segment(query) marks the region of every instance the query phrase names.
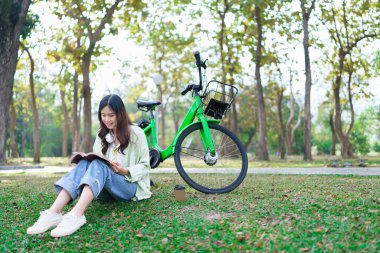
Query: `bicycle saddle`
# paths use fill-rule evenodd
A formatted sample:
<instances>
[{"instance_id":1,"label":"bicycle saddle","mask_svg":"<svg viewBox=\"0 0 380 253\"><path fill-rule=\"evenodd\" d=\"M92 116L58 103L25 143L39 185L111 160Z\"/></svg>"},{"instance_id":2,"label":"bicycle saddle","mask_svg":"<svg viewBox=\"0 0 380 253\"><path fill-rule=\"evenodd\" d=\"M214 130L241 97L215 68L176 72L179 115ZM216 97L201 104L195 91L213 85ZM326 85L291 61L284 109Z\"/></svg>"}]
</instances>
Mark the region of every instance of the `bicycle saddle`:
<instances>
[{"instance_id":1,"label":"bicycle saddle","mask_svg":"<svg viewBox=\"0 0 380 253\"><path fill-rule=\"evenodd\" d=\"M158 100L150 101L137 100L136 103L138 108L143 111L148 111L152 109L156 106L161 104L161 101Z\"/></svg>"}]
</instances>

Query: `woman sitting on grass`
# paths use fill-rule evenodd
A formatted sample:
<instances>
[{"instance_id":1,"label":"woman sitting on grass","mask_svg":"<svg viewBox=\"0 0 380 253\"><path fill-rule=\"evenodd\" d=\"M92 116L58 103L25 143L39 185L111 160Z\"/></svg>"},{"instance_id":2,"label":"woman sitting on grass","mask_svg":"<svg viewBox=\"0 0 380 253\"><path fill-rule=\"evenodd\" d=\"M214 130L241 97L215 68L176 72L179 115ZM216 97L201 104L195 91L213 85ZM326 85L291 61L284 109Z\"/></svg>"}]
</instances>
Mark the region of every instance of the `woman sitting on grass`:
<instances>
[{"instance_id":1,"label":"woman sitting on grass","mask_svg":"<svg viewBox=\"0 0 380 253\"><path fill-rule=\"evenodd\" d=\"M40 216L36 223L27 229L27 234L38 234L43 233L51 228L57 227L51 231L51 236L56 237L60 237L69 235L73 233L86 223L85 211L93 199L100 199L108 201L115 200L123 201L147 199L151 197L150 187L149 166L149 150L143 130L136 126L132 125L123 102L119 96L115 95L108 95L102 99L99 105L98 118L101 126L93 147L93 152L102 154L111 162L109 166L104 162L98 159L89 162L83 159L78 163L76 167L54 184L58 196L55 201L49 209L41 212ZM63 216L61 210L68 204L73 202L78 197L80 198L72 210Z\"/></svg>"}]
</instances>

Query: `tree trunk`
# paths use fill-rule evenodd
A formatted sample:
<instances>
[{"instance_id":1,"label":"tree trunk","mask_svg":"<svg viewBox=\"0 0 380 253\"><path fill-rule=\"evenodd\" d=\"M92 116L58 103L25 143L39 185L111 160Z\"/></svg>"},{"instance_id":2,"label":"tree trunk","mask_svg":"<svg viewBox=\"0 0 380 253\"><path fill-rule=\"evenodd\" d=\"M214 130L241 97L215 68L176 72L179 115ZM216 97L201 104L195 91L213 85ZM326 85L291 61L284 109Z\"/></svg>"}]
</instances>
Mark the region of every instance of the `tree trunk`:
<instances>
[{"instance_id":1,"label":"tree trunk","mask_svg":"<svg viewBox=\"0 0 380 253\"><path fill-rule=\"evenodd\" d=\"M347 137L345 135L342 128L341 114L340 95L340 91L341 75L338 75L336 79L335 84L333 89L335 105L335 129L338 137L340 141L341 149L341 156L344 158L350 157L348 156L349 146L349 141Z\"/></svg>"},{"instance_id":2,"label":"tree trunk","mask_svg":"<svg viewBox=\"0 0 380 253\"><path fill-rule=\"evenodd\" d=\"M83 55L81 65L83 77L83 96L84 100L83 113L84 125L83 123L84 131L83 136L82 147L84 152L88 152L92 151L92 139L91 135L92 125L91 102L91 91L89 73L90 73L91 57L94 52L96 44L101 38L101 34L107 22L111 20L114 12L119 4L122 0L115 0L111 7L107 9L107 11L100 22L99 26L93 32L92 29L88 29L88 33L89 45L87 49ZM88 27L91 27L90 23Z\"/></svg>"},{"instance_id":3,"label":"tree trunk","mask_svg":"<svg viewBox=\"0 0 380 253\"><path fill-rule=\"evenodd\" d=\"M3 5L10 4L10 9L12 16L7 13L3 13L3 10L0 11L0 120L0 164L6 164L6 159L5 150L6 132L9 116L9 107L12 98L13 92L14 75L16 69L19 45L19 40L20 34L24 25L25 18L31 1L29 0L20 0L16 1L5 1Z\"/></svg>"},{"instance_id":4,"label":"tree trunk","mask_svg":"<svg viewBox=\"0 0 380 253\"><path fill-rule=\"evenodd\" d=\"M341 147L341 154L342 158L353 158L353 153L352 146L349 139L349 136L353 126L354 120L354 114L352 102L351 91L350 87L351 77L350 73L349 80L349 86L348 84L349 89L348 94L349 92L349 98L351 114L351 121L350 126L346 133L344 133L343 128L342 120L341 119L341 115L342 111L340 101L340 90L342 82L342 76L344 65L344 59L347 53L342 50L344 49L339 49L339 70L335 82L333 89L335 108L335 130L339 139Z\"/></svg>"},{"instance_id":5,"label":"tree trunk","mask_svg":"<svg viewBox=\"0 0 380 253\"><path fill-rule=\"evenodd\" d=\"M64 118L62 126L62 157L66 157L68 154L68 137L69 125L69 121L68 112L65 99L65 92L62 87L60 91L61 98L62 104L62 109Z\"/></svg>"},{"instance_id":6,"label":"tree trunk","mask_svg":"<svg viewBox=\"0 0 380 253\"><path fill-rule=\"evenodd\" d=\"M173 106L171 112L172 110L172 115L175 131L176 132L177 132L179 128L179 121L178 116L176 112L176 109L174 109L178 107L177 106Z\"/></svg>"},{"instance_id":7,"label":"tree trunk","mask_svg":"<svg viewBox=\"0 0 380 253\"><path fill-rule=\"evenodd\" d=\"M222 12L218 12L221 20L221 28L219 36L219 44L220 56L221 76L221 82L226 84L227 80L227 74L225 60L226 62L225 55L224 47L225 41L225 27L226 29L225 18L226 14L228 11L228 5L225 0L224 3L224 8ZM228 120L225 120L221 123L223 127L229 128L230 123L228 118ZM222 101L225 102L225 87L226 86L222 85ZM228 151L223 151L226 152Z\"/></svg>"},{"instance_id":8,"label":"tree trunk","mask_svg":"<svg viewBox=\"0 0 380 253\"><path fill-rule=\"evenodd\" d=\"M236 136L238 133L238 120L237 109L235 101L233 101L232 106L231 114L230 117L231 123L230 128L231 126L231 130ZM229 66L230 64L229 73L231 74L231 78L229 83L233 85L235 83L234 79L233 74L235 71L234 65L229 59ZM229 94L231 99L232 98L234 94L232 89L229 89L230 94Z\"/></svg>"},{"instance_id":9,"label":"tree trunk","mask_svg":"<svg viewBox=\"0 0 380 253\"><path fill-rule=\"evenodd\" d=\"M255 133L255 129L253 127L252 129L249 133L248 139L246 143L244 145L245 149L247 153L249 152L249 148Z\"/></svg>"},{"instance_id":10,"label":"tree trunk","mask_svg":"<svg viewBox=\"0 0 380 253\"><path fill-rule=\"evenodd\" d=\"M310 107L311 107L310 103L311 91L312 80L311 75L311 68L309 52L309 28L308 24L310 16L315 4L315 0L313 0L311 7L307 11L303 1L301 0L302 17L303 25L303 32L304 34L303 43L305 59L305 73L306 77L305 86L305 105L304 110L305 108L304 119L304 139L303 143L304 155L303 159L306 161L312 161L311 146L311 112Z\"/></svg>"},{"instance_id":11,"label":"tree trunk","mask_svg":"<svg viewBox=\"0 0 380 253\"><path fill-rule=\"evenodd\" d=\"M33 119L33 148L34 146L33 153L33 162L36 163L40 163L40 146L39 125L39 116L37 107L35 91L34 76L34 65L35 67L34 61L31 54L29 50L25 45L21 44L23 48L27 53L30 61L31 67L29 75L30 95L31 99L31 103Z\"/></svg>"},{"instance_id":12,"label":"tree trunk","mask_svg":"<svg viewBox=\"0 0 380 253\"><path fill-rule=\"evenodd\" d=\"M91 58L92 51L91 53L86 53L82 60L83 85L83 90L82 88L84 104L83 107L83 128L84 130L83 134L83 138L81 146L84 152L88 152L92 151L92 139L91 135L92 125L91 99L90 77L89 77Z\"/></svg>"},{"instance_id":13,"label":"tree trunk","mask_svg":"<svg viewBox=\"0 0 380 253\"><path fill-rule=\"evenodd\" d=\"M292 89L292 80L290 80L290 114L286 124L285 130L285 144L288 155L292 155L293 153L293 147L292 149L293 144L291 141L291 126L294 118L295 112L295 101Z\"/></svg>"},{"instance_id":14,"label":"tree trunk","mask_svg":"<svg viewBox=\"0 0 380 253\"><path fill-rule=\"evenodd\" d=\"M336 155L336 136L334 124L334 119L333 110L331 110L330 113L329 118L329 122L331 130L331 135L332 139L331 148L330 154L334 156Z\"/></svg>"},{"instance_id":15,"label":"tree trunk","mask_svg":"<svg viewBox=\"0 0 380 253\"><path fill-rule=\"evenodd\" d=\"M167 147L165 146L166 132L166 118L165 107L167 106L161 105L160 111L161 117L161 130L160 128L161 136L161 140L160 142L163 147ZM161 98L162 100L162 95Z\"/></svg>"},{"instance_id":16,"label":"tree trunk","mask_svg":"<svg viewBox=\"0 0 380 253\"><path fill-rule=\"evenodd\" d=\"M161 84L157 85L158 91L159 101L161 101L161 104L159 108L159 112L160 120L156 122L162 123L161 124L159 131L160 135L159 138L159 143L161 146L165 146L166 130L166 126L165 115L166 117L165 111L165 107L163 99L163 92L164 92L162 87ZM159 60L160 64L160 75L162 75L161 64L163 59L163 55Z\"/></svg>"},{"instance_id":17,"label":"tree trunk","mask_svg":"<svg viewBox=\"0 0 380 253\"><path fill-rule=\"evenodd\" d=\"M292 127L290 139L291 147L290 145L291 149L290 150L291 154L293 154L293 146L295 139L295 132L301 124L301 119L303 110L304 109L300 107L300 108L297 121L295 125Z\"/></svg>"},{"instance_id":18,"label":"tree trunk","mask_svg":"<svg viewBox=\"0 0 380 253\"><path fill-rule=\"evenodd\" d=\"M283 122L282 107L282 102L284 90L282 89L281 89L277 91L277 106L278 116L280 128L280 134L279 141L280 147L279 147L281 159L285 159L285 137L286 133L285 127Z\"/></svg>"},{"instance_id":19,"label":"tree trunk","mask_svg":"<svg viewBox=\"0 0 380 253\"><path fill-rule=\"evenodd\" d=\"M14 158L18 158L19 156L17 145L15 138L15 132L17 117L16 112L14 107L13 102L11 102L10 119L10 124L9 131L10 139L11 153L11 157Z\"/></svg>"},{"instance_id":20,"label":"tree trunk","mask_svg":"<svg viewBox=\"0 0 380 253\"><path fill-rule=\"evenodd\" d=\"M76 71L75 70L74 81L73 101L73 110L72 115L73 123L72 121L73 126L72 131L72 151L79 151L80 149L80 123L79 114L81 110L78 110L79 103L78 98L78 75Z\"/></svg>"},{"instance_id":21,"label":"tree trunk","mask_svg":"<svg viewBox=\"0 0 380 253\"><path fill-rule=\"evenodd\" d=\"M156 120L160 115L160 119L156 121L158 124L161 123L160 129L159 130L160 136L157 137L160 145L165 147L166 131L166 123L165 118L166 114L165 112L166 106L164 105L163 96L164 91L162 83L157 85L159 100L160 102L161 100L161 104L159 108L159 114L156 114ZM162 53L160 57L158 57L159 69L159 74L163 77L163 73L162 64L165 54L164 52L160 52Z\"/></svg>"},{"instance_id":22,"label":"tree trunk","mask_svg":"<svg viewBox=\"0 0 380 253\"><path fill-rule=\"evenodd\" d=\"M257 41L256 56L256 60L255 62L256 66L255 70L256 86L258 102L258 111L259 133L259 138L258 145L256 151L257 158L260 160L269 160L269 155L267 150L266 129L266 116L263 89L261 82L261 77L260 70L261 66L262 48L262 29L260 13L261 11L259 7L255 5L255 15L257 27L258 35Z\"/></svg>"},{"instance_id":23,"label":"tree trunk","mask_svg":"<svg viewBox=\"0 0 380 253\"><path fill-rule=\"evenodd\" d=\"M21 118L21 123L22 129L21 138L22 136L21 142L20 157L25 157L25 153L26 139L26 125L24 120L22 119Z\"/></svg>"}]
</instances>

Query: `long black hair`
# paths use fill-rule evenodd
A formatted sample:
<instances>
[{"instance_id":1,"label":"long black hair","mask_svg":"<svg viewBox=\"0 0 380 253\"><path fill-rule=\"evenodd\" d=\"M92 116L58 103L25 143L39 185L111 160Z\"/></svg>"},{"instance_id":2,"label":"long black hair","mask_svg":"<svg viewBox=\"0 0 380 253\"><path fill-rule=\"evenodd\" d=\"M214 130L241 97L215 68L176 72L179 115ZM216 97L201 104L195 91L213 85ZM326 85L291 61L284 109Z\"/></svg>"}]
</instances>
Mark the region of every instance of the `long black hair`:
<instances>
[{"instance_id":1,"label":"long black hair","mask_svg":"<svg viewBox=\"0 0 380 253\"><path fill-rule=\"evenodd\" d=\"M101 140L102 146L102 153L106 154L109 144L105 138L110 131L103 122L101 115L101 110L107 106L116 114L117 124L116 128L116 132L117 136L114 137L119 140L120 144L118 149L119 153L124 154L123 150L129 146L131 133L130 131L130 127L132 123L126 110L124 104L122 100L119 96L114 94L111 94L106 96L100 101L98 113L98 117L100 124L100 130L98 134Z\"/></svg>"}]
</instances>

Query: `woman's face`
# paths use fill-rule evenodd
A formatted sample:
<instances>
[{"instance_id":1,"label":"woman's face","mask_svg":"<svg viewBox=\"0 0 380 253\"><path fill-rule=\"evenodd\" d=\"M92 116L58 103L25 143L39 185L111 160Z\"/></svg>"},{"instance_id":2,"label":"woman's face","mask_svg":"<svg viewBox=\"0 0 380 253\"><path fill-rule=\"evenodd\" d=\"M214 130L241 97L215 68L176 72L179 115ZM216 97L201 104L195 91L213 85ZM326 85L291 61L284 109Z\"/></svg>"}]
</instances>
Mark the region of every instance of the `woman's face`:
<instances>
[{"instance_id":1,"label":"woman's face","mask_svg":"<svg viewBox=\"0 0 380 253\"><path fill-rule=\"evenodd\" d=\"M114 131L116 130L117 122L117 118L115 113L108 105L101 110L101 115L102 121L106 126L109 129Z\"/></svg>"}]
</instances>

